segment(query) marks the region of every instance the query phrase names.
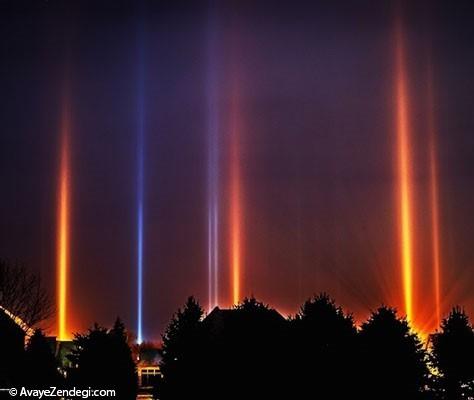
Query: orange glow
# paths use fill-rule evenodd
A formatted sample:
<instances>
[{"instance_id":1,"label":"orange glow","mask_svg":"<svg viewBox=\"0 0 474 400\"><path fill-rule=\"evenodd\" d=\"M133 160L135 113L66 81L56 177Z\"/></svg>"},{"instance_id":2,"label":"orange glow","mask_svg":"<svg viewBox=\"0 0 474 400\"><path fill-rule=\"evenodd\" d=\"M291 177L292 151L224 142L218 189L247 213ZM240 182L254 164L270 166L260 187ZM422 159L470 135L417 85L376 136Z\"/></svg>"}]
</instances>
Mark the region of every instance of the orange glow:
<instances>
[{"instance_id":1,"label":"orange glow","mask_svg":"<svg viewBox=\"0 0 474 400\"><path fill-rule=\"evenodd\" d=\"M65 105L62 112L61 133L60 168L59 175L58 198L58 206L57 215L58 219L57 228L57 295L58 325L57 332L59 340L69 340L67 324L67 299L69 263L69 241L70 223L69 219L70 213L70 180L69 147L70 121L68 106Z\"/></svg>"},{"instance_id":2,"label":"orange glow","mask_svg":"<svg viewBox=\"0 0 474 400\"><path fill-rule=\"evenodd\" d=\"M405 52L401 24L398 23L396 33L396 111L397 155L398 153L397 162L399 193L398 197L399 211L400 233L403 290L404 296L405 311L408 320L413 321L413 250L412 189L411 152L409 139L410 135L408 119L408 104L407 83L405 61Z\"/></svg>"},{"instance_id":3,"label":"orange glow","mask_svg":"<svg viewBox=\"0 0 474 400\"><path fill-rule=\"evenodd\" d=\"M232 297L232 304L237 305L241 298L241 264L242 248L241 244L242 218L242 205L240 159L240 145L239 147L240 132L239 117L237 108L238 102L238 97L235 89L232 98L231 119L230 136L231 134L230 176L230 254Z\"/></svg>"},{"instance_id":4,"label":"orange glow","mask_svg":"<svg viewBox=\"0 0 474 400\"><path fill-rule=\"evenodd\" d=\"M440 233L439 210L438 187L438 173L436 151L436 139L434 115L434 96L432 84L432 70L429 68L428 78L429 76L428 89L429 119L428 123L429 135L430 189L431 216L432 230L432 249L434 284L436 319L437 327L439 327L441 322L441 297L440 293L441 287L441 271L440 248Z\"/></svg>"},{"instance_id":5,"label":"orange glow","mask_svg":"<svg viewBox=\"0 0 474 400\"><path fill-rule=\"evenodd\" d=\"M233 304L238 304L240 297L241 252L240 225L240 199L239 201L240 185L238 182L234 181L232 185L232 204L231 209L232 240L231 256L232 270L232 276Z\"/></svg>"}]
</instances>

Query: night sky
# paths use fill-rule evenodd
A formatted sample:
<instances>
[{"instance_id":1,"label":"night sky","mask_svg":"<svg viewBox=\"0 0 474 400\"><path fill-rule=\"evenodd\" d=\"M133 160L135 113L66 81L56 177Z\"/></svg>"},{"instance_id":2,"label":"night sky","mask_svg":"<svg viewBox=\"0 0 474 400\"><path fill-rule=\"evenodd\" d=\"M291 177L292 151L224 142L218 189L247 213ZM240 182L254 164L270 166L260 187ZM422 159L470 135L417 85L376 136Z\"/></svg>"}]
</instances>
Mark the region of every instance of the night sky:
<instances>
[{"instance_id":1,"label":"night sky","mask_svg":"<svg viewBox=\"0 0 474 400\"><path fill-rule=\"evenodd\" d=\"M418 327L434 330L434 316L429 187L428 120L432 115L436 132L439 193L441 292L443 314L454 304L461 304L474 316L474 78L474 6L468 2L382 2L366 1L318 2L222 1L218 2L26 1L0 1L1 91L2 95L0 147L0 257L22 262L42 275L54 299L56 291L58 179L60 166L61 122L65 101L69 109L70 201L70 254L68 300L69 331L84 330L95 321L108 326L118 314L133 331L137 329L137 176L141 157L143 172L143 338L158 339L173 312L193 293L207 309L209 286L209 186L214 188L217 221L218 304L225 308L232 304L231 266L233 165L238 164L241 244L241 297L250 295L292 314L307 297L324 289L360 320L381 303L397 306L403 313L396 189L395 20L402 21L405 44L413 181L415 312ZM435 105L430 109L427 92L432 84ZM56 333L55 319L48 322L49 333Z\"/></svg>"}]
</instances>

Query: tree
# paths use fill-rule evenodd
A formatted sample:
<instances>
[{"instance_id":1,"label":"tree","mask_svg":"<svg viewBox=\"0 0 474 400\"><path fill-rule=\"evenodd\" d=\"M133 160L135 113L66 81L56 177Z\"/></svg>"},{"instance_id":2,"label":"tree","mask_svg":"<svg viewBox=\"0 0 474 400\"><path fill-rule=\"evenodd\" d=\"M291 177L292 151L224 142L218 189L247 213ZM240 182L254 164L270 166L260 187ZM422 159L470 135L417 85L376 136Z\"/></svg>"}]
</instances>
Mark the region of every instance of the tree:
<instances>
[{"instance_id":1,"label":"tree","mask_svg":"<svg viewBox=\"0 0 474 400\"><path fill-rule=\"evenodd\" d=\"M179 309L172 319L163 336L163 344L161 352L162 359L160 363L160 367L163 378L160 390L160 398L164 399L172 399L181 398L192 392L197 386L202 384L197 380L197 372L200 368L200 362L203 361L199 354L202 344L202 338L200 325L204 312L201 306L193 297L189 297L183 309Z\"/></svg>"},{"instance_id":2,"label":"tree","mask_svg":"<svg viewBox=\"0 0 474 400\"><path fill-rule=\"evenodd\" d=\"M85 334L75 334L74 349L69 357L73 366L69 372L70 383L79 387L93 387L108 389L115 389L117 398L135 400L137 391L137 373L131 350L127 343L127 333L122 322L118 318L112 329L108 330L96 324Z\"/></svg>"},{"instance_id":3,"label":"tree","mask_svg":"<svg viewBox=\"0 0 474 400\"><path fill-rule=\"evenodd\" d=\"M442 399L453 400L474 398L474 331L467 315L460 307L453 308L448 317L443 320L441 326L441 332L432 335L432 351L434 364L440 373L439 382L439 394Z\"/></svg>"},{"instance_id":4,"label":"tree","mask_svg":"<svg viewBox=\"0 0 474 400\"><path fill-rule=\"evenodd\" d=\"M33 388L37 388L53 386L57 386L61 381L61 377L58 371L58 366L51 347L42 331L37 329L29 340L25 354L25 363L28 367L26 370L26 384Z\"/></svg>"},{"instance_id":5,"label":"tree","mask_svg":"<svg viewBox=\"0 0 474 400\"><path fill-rule=\"evenodd\" d=\"M247 299L232 309L222 310L217 307L203 320L203 310L194 298L190 296L184 308L176 313L170 323L163 337L163 343L161 369L163 376L162 386L159 394L161 399L202 398L209 399L274 398L282 393L286 380L280 379L286 367L284 345L287 322L279 313L253 298Z\"/></svg>"},{"instance_id":6,"label":"tree","mask_svg":"<svg viewBox=\"0 0 474 400\"><path fill-rule=\"evenodd\" d=\"M44 320L52 316L54 310L52 301L41 280L40 276L33 273L23 266L17 263L13 264L6 260L0 259L0 306L22 321L28 327L32 327Z\"/></svg>"},{"instance_id":7,"label":"tree","mask_svg":"<svg viewBox=\"0 0 474 400\"><path fill-rule=\"evenodd\" d=\"M222 331L212 343L213 365L221 381L221 385L224 390L230 388L234 398L288 398L289 380L283 379L288 372L288 321L274 309L252 297L245 299L231 311L229 317L224 321ZM222 395L214 398L222 398Z\"/></svg>"},{"instance_id":8,"label":"tree","mask_svg":"<svg viewBox=\"0 0 474 400\"><path fill-rule=\"evenodd\" d=\"M354 371L354 365L357 358L356 336L357 332L352 316L343 312L327 294L323 293L308 300L304 303L296 317L291 321L292 327L291 347L292 365L291 370L297 375L292 379L297 382L294 386L300 396L306 393L314 393L315 397L324 396L324 393L331 393L334 398L350 398L356 383Z\"/></svg>"},{"instance_id":9,"label":"tree","mask_svg":"<svg viewBox=\"0 0 474 400\"><path fill-rule=\"evenodd\" d=\"M360 377L364 398L405 399L413 399L422 398L428 375L427 363L427 356L421 341L416 334L412 332L406 319L398 318L395 309L384 306L373 312L368 321L363 324L359 335L361 350L361 358L359 359Z\"/></svg>"}]
</instances>

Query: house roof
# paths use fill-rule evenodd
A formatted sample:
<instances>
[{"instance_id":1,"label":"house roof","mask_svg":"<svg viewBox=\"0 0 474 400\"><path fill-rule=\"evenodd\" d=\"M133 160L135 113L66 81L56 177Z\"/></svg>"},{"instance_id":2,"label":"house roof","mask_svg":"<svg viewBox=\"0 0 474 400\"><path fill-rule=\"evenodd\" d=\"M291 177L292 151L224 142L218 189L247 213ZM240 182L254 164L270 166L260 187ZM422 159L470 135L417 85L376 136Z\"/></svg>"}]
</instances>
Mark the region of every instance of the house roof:
<instances>
[{"instance_id":1,"label":"house roof","mask_svg":"<svg viewBox=\"0 0 474 400\"><path fill-rule=\"evenodd\" d=\"M14 318L12 314L2 307L0 307L0 326L3 328L7 327L6 328L16 332L23 335L25 337L26 333L24 329L20 324L17 319Z\"/></svg>"}]
</instances>

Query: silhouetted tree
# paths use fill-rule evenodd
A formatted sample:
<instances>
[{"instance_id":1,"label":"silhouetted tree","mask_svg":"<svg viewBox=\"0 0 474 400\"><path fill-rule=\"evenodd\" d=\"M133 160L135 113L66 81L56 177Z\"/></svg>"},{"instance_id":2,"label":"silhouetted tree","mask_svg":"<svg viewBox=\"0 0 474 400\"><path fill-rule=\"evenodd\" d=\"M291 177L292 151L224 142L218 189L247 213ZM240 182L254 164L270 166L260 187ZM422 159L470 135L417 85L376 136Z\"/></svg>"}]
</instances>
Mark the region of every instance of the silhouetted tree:
<instances>
[{"instance_id":1,"label":"silhouetted tree","mask_svg":"<svg viewBox=\"0 0 474 400\"><path fill-rule=\"evenodd\" d=\"M229 310L222 310L217 307L203 320L203 310L193 298L189 298L185 307L174 316L163 337L162 363L163 385L160 392L160 399L203 398L209 399L277 398L283 391L288 380L285 375L286 364L285 337L287 322L279 313L253 298L244 300L241 304Z\"/></svg>"},{"instance_id":2,"label":"silhouetted tree","mask_svg":"<svg viewBox=\"0 0 474 400\"><path fill-rule=\"evenodd\" d=\"M438 381L438 394L440 398L448 400L474 399L474 330L465 311L455 306L447 318L442 321L441 332L432 335L432 351L434 364L440 373Z\"/></svg>"},{"instance_id":3,"label":"silhouetted tree","mask_svg":"<svg viewBox=\"0 0 474 400\"><path fill-rule=\"evenodd\" d=\"M205 381L211 380L210 386L201 391L201 396L211 399L274 398L280 398L286 390L289 381L287 376L287 356L286 343L287 321L278 312L253 298L247 299L229 311L216 308L208 315L202 323L204 334L203 350L205 362L201 371L201 379Z\"/></svg>"},{"instance_id":4,"label":"silhouetted tree","mask_svg":"<svg viewBox=\"0 0 474 400\"><path fill-rule=\"evenodd\" d=\"M52 385L57 386L61 383L62 378L58 371L58 366L50 344L41 330L37 329L29 340L26 350L25 361L26 361L24 370L25 384L34 388L48 387Z\"/></svg>"},{"instance_id":5,"label":"silhouetted tree","mask_svg":"<svg viewBox=\"0 0 474 400\"><path fill-rule=\"evenodd\" d=\"M424 389L427 382L428 372L426 361L426 353L420 340L416 334L412 332L406 319L398 318L394 309L380 306L362 326L359 336L361 348L361 357L353 368L360 369L360 386L363 391L361 395L365 398L402 399L416 399L424 397Z\"/></svg>"},{"instance_id":6,"label":"silhouetted tree","mask_svg":"<svg viewBox=\"0 0 474 400\"><path fill-rule=\"evenodd\" d=\"M70 383L80 387L95 387L99 389L115 389L117 398L135 400L137 391L137 377L135 364L132 358L131 350L127 343L127 334L123 324L118 318L112 329L108 330L95 324L86 335L76 334L74 341L75 348L69 357L73 366L69 371Z\"/></svg>"},{"instance_id":7,"label":"silhouetted tree","mask_svg":"<svg viewBox=\"0 0 474 400\"><path fill-rule=\"evenodd\" d=\"M36 324L52 316L54 310L52 301L41 280L40 276L31 272L23 266L17 263L13 264L6 260L0 259L0 306L7 310L15 316L20 318L27 327L32 327Z\"/></svg>"},{"instance_id":8,"label":"silhouetted tree","mask_svg":"<svg viewBox=\"0 0 474 400\"><path fill-rule=\"evenodd\" d=\"M313 393L315 397L324 396L325 393L331 393L332 398L349 398L353 391L356 383L354 370L357 357L357 349L356 345L357 331L352 316L344 313L327 294L321 294L306 301L297 315L291 322L292 328L292 338L290 344L290 351L292 358L290 373L293 372L294 388L301 397L305 393Z\"/></svg>"},{"instance_id":9,"label":"silhouetted tree","mask_svg":"<svg viewBox=\"0 0 474 400\"><path fill-rule=\"evenodd\" d=\"M203 339L201 333L200 322L204 314L203 310L199 303L193 297L189 297L183 309L179 309L172 319L163 336L163 344L161 352L162 359L160 363L160 367L163 377L160 389L160 398L164 400L169 399L174 399L185 398L204 382L199 382L198 375L203 362L201 348Z\"/></svg>"}]
</instances>

